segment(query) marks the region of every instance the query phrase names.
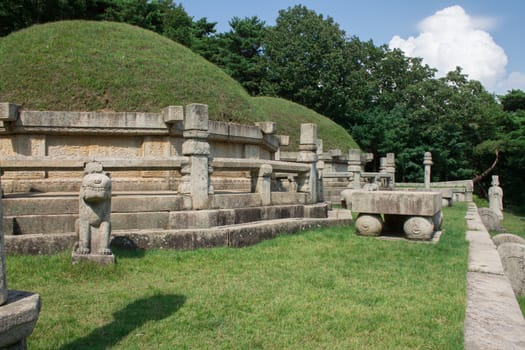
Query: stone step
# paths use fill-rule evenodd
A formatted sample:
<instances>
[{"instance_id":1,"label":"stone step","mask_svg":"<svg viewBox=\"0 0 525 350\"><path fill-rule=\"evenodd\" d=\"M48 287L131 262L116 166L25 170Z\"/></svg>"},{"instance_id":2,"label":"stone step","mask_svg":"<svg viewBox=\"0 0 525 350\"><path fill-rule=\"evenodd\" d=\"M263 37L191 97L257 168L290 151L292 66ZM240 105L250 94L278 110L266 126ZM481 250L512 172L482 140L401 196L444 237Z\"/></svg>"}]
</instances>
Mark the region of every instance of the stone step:
<instances>
[{"instance_id":1,"label":"stone step","mask_svg":"<svg viewBox=\"0 0 525 350\"><path fill-rule=\"evenodd\" d=\"M204 228L218 226L231 225L250 222L266 220L292 218L327 218L327 204L300 205L285 205L250 207L227 209L193 210L175 210L132 212L112 212L111 217L112 230L173 229ZM69 233L75 232L75 223L78 217L77 213L67 213L65 214L7 215L3 218L3 226L5 235L46 234Z\"/></svg>"}]
</instances>

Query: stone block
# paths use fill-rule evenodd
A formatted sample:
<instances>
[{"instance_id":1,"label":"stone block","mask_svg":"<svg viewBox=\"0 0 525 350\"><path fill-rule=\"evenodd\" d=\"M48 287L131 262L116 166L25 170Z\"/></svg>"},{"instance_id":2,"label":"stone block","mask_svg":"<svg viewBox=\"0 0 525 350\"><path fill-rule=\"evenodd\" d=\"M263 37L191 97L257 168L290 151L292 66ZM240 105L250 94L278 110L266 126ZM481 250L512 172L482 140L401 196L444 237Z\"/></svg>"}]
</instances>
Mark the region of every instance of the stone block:
<instances>
[{"instance_id":1,"label":"stone block","mask_svg":"<svg viewBox=\"0 0 525 350\"><path fill-rule=\"evenodd\" d=\"M297 204L306 204L307 202L307 196L305 193L289 192L273 192L271 193L272 197L272 204L274 205Z\"/></svg>"},{"instance_id":2,"label":"stone block","mask_svg":"<svg viewBox=\"0 0 525 350\"><path fill-rule=\"evenodd\" d=\"M300 127L300 144L303 145L316 145L317 143L317 125L312 123L302 123Z\"/></svg>"},{"instance_id":3,"label":"stone block","mask_svg":"<svg viewBox=\"0 0 525 350\"><path fill-rule=\"evenodd\" d=\"M344 209L333 209L328 211L328 218L334 219L347 220L351 222L352 222L353 218L352 213L350 210Z\"/></svg>"},{"instance_id":4,"label":"stone block","mask_svg":"<svg viewBox=\"0 0 525 350\"><path fill-rule=\"evenodd\" d=\"M249 159L259 159L260 157L260 150L258 145L254 145L246 144L244 147L244 157L242 158Z\"/></svg>"},{"instance_id":5,"label":"stone block","mask_svg":"<svg viewBox=\"0 0 525 350\"><path fill-rule=\"evenodd\" d=\"M517 243L502 243L497 250L500 256L503 267L506 275L509 279L514 293L521 296L525 295L525 245Z\"/></svg>"},{"instance_id":6,"label":"stone block","mask_svg":"<svg viewBox=\"0 0 525 350\"><path fill-rule=\"evenodd\" d=\"M492 237L492 240L496 246L497 247L502 244L505 243L516 243L525 245L525 239L520 236L513 234L505 233L501 233L503 234L498 234Z\"/></svg>"},{"instance_id":7,"label":"stone block","mask_svg":"<svg viewBox=\"0 0 525 350\"><path fill-rule=\"evenodd\" d=\"M191 211L187 211L171 212L169 215L169 229L184 229L207 228L219 226L219 223L228 224L232 224L234 221L234 217L233 210L229 211L222 211L219 221L219 210L193 210Z\"/></svg>"},{"instance_id":8,"label":"stone block","mask_svg":"<svg viewBox=\"0 0 525 350\"><path fill-rule=\"evenodd\" d=\"M96 254L79 254L73 251L72 256L72 264L85 263L92 263L103 266L104 265L113 265L115 262L115 258L113 254L106 255Z\"/></svg>"},{"instance_id":9,"label":"stone block","mask_svg":"<svg viewBox=\"0 0 525 350\"><path fill-rule=\"evenodd\" d=\"M15 104L9 103L0 103L0 121L15 121L18 119L20 106Z\"/></svg>"},{"instance_id":10,"label":"stone block","mask_svg":"<svg viewBox=\"0 0 525 350\"><path fill-rule=\"evenodd\" d=\"M324 203L320 203L322 204L305 205L304 208L304 217L307 218L327 218L328 216L328 205Z\"/></svg>"},{"instance_id":11,"label":"stone block","mask_svg":"<svg viewBox=\"0 0 525 350\"><path fill-rule=\"evenodd\" d=\"M229 124L229 134L230 138L249 141L253 142L257 142L263 138L263 134L259 128L255 126L250 126L238 124Z\"/></svg>"},{"instance_id":12,"label":"stone block","mask_svg":"<svg viewBox=\"0 0 525 350\"><path fill-rule=\"evenodd\" d=\"M279 141L279 145L282 146L287 146L289 145L289 141L290 139L289 135L277 135Z\"/></svg>"},{"instance_id":13,"label":"stone block","mask_svg":"<svg viewBox=\"0 0 525 350\"><path fill-rule=\"evenodd\" d=\"M75 232L75 222L78 217L76 214L65 214L63 215L37 215L15 216L6 216L3 220L3 227L5 235L36 234L61 233Z\"/></svg>"},{"instance_id":14,"label":"stone block","mask_svg":"<svg viewBox=\"0 0 525 350\"><path fill-rule=\"evenodd\" d=\"M70 233L66 234L33 234L14 236L7 236L5 243L6 253L9 255L21 254L40 255L56 254L56 253L67 250L71 250L77 240L77 235L74 233Z\"/></svg>"},{"instance_id":15,"label":"stone block","mask_svg":"<svg viewBox=\"0 0 525 350\"><path fill-rule=\"evenodd\" d=\"M263 134L275 134L275 133L277 129L277 124L274 122L264 121L266 122L256 122L255 125L258 126Z\"/></svg>"},{"instance_id":16,"label":"stone block","mask_svg":"<svg viewBox=\"0 0 525 350\"><path fill-rule=\"evenodd\" d=\"M352 193L352 211L362 213L394 214L399 215L424 216L433 216L441 210L441 194L438 192L387 191L365 191L357 190Z\"/></svg>"},{"instance_id":17,"label":"stone block","mask_svg":"<svg viewBox=\"0 0 525 350\"><path fill-rule=\"evenodd\" d=\"M525 349L525 321L508 280L506 276L485 273L467 272L467 304L465 316L464 335L464 350L514 349Z\"/></svg>"},{"instance_id":18,"label":"stone block","mask_svg":"<svg viewBox=\"0 0 525 350\"><path fill-rule=\"evenodd\" d=\"M134 213L113 213L111 216L112 229L116 230L120 230L160 228L167 229L169 220L168 217L168 212L136 212Z\"/></svg>"},{"instance_id":19,"label":"stone block","mask_svg":"<svg viewBox=\"0 0 525 350\"><path fill-rule=\"evenodd\" d=\"M260 207L256 208L239 208L235 210L235 224L239 224L262 220L263 217L262 208Z\"/></svg>"},{"instance_id":20,"label":"stone block","mask_svg":"<svg viewBox=\"0 0 525 350\"><path fill-rule=\"evenodd\" d=\"M261 198L259 194L255 193L241 193L237 194L217 194L210 196L211 207L216 209L221 208L241 208L258 207L262 205ZM272 197L274 194L272 192Z\"/></svg>"},{"instance_id":21,"label":"stone block","mask_svg":"<svg viewBox=\"0 0 525 350\"><path fill-rule=\"evenodd\" d=\"M261 208L261 220L271 220L293 218L300 218L304 217L304 206L300 205L284 205L280 206L269 206Z\"/></svg>"},{"instance_id":22,"label":"stone block","mask_svg":"<svg viewBox=\"0 0 525 350\"><path fill-rule=\"evenodd\" d=\"M343 157L342 156L342 151L339 149L333 149L329 150L330 157L335 158Z\"/></svg>"},{"instance_id":23,"label":"stone block","mask_svg":"<svg viewBox=\"0 0 525 350\"><path fill-rule=\"evenodd\" d=\"M184 197L179 195L133 195L115 194L112 198L112 213L121 213L144 212L177 211L187 209L191 209L185 207Z\"/></svg>"},{"instance_id":24,"label":"stone block","mask_svg":"<svg viewBox=\"0 0 525 350\"><path fill-rule=\"evenodd\" d=\"M15 216L30 215L36 213L40 215L74 214L78 214L78 195L73 197L74 196L34 197L36 196L28 197L22 197L4 198L3 202L4 216Z\"/></svg>"},{"instance_id":25,"label":"stone block","mask_svg":"<svg viewBox=\"0 0 525 350\"><path fill-rule=\"evenodd\" d=\"M168 106L162 110L162 113L163 119L166 124L170 124L174 123L178 121L183 121L184 119L184 108L181 106Z\"/></svg>"},{"instance_id":26,"label":"stone block","mask_svg":"<svg viewBox=\"0 0 525 350\"><path fill-rule=\"evenodd\" d=\"M184 130L197 130L208 131L208 106L203 104L191 104L186 106L185 110L184 123Z\"/></svg>"},{"instance_id":27,"label":"stone block","mask_svg":"<svg viewBox=\"0 0 525 350\"><path fill-rule=\"evenodd\" d=\"M208 130L213 139L226 140L228 139L229 133L229 123L218 121L212 121L210 120L208 126L209 124L209 128Z\"/></svg>"}]
</instances>

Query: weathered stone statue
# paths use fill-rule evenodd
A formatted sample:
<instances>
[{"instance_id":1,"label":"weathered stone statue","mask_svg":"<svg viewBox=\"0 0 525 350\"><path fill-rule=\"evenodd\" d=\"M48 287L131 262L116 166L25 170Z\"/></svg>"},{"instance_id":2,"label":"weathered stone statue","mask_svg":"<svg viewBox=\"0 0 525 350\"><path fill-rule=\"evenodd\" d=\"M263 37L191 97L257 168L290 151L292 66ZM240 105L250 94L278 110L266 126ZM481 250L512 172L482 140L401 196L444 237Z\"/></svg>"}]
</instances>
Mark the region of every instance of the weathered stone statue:
<instances>
[{"instance_id":1,"label":"weathered stone statue","mask_svg":"<svg viewBox=\"0 0 525 350\"><path fill-rule=\"evenodd\" d=\"M488 193L489 197L489 207L496 213L500 220L503 219L503 212L502 214L503 206L503 191L499 184L499 176L493 174L492 179L492 185L489 189Z\"/></svg>"},{"instance_id":2,"label":"weathered stone statue","mask_svg":"<svg viewBox=\"0 0 525 350\"><path fill-rule=\"evenodd\" d=\"M78 243L73 254L73 263L82 260L82 256L92 256L83 260L91 260L101 263L112 263L114 258L109 247L111 230L110 216L111 208L111 181L108 175L104 171L101 163L97 162L91 162L86 164L79 197L79 216L76 227L78 238Z\"/></svg>"}]
</instances>

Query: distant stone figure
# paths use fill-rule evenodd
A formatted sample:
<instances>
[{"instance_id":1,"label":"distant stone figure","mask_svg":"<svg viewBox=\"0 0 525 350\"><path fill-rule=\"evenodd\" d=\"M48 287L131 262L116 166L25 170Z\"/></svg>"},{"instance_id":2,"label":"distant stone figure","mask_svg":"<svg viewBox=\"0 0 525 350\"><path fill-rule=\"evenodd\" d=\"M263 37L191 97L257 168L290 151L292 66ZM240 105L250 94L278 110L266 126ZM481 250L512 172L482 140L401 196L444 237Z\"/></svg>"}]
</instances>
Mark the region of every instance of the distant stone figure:
<instances>
[{"instance_id":1,"label":"distant stone figure","mask_svg":"<svg viewBox=\"0 0 525 350\"><path fill-rule=\"evenodd\" d=\"M77 222L78 246L75 253L81 255L91 254L106 255L112 255L109 245L111 229L110 219L111 203L111 181L109 177L103 170L102 164L97 162L91 162L86 164L79 199L79 218Z\"/></svg>"},{"instance_id":2,"label":"distant stone figure","mask_svg":"<svg viewBox=\"0 0 525 350\"><path fill-rule=\"evenodd\" d=\"M503 219L503 212L502 214L503 206L503 191L499 184L499 177L495 174L492 178L492 185L489 189L488 193L489 197L489 206L497 215L500 219Z\"/></svg>"}]
</instances>

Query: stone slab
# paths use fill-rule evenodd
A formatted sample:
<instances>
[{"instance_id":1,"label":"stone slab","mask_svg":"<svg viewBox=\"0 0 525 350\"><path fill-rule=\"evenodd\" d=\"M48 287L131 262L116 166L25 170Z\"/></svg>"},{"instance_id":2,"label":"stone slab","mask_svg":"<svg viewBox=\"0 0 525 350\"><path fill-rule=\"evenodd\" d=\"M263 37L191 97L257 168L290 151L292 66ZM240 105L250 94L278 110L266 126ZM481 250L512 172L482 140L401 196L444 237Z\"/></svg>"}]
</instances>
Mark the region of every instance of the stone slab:
<instances>
[{"instance_id":1,"label":"stone slab","mask_svg":"<svg viewBox=\"0 0 525 350\"><path fill-rule=\"evenodd\" d=\"M14 236L5 236L5 250L8 255L20 254L41 255L48 255L67 250L71 250L77 239L77 235L74 233L70 233L66 234L37 234Z\"/></svg>"},{"instance_id":2,"label":"stone slab","mask_svg":"<svg viewBox=\"0 0 525 350\"><path fill-rule=\"evenodd\" d=\"M328 217L334 219L338 219L353 220L352 213L350 210L344 209L333 209L328 211Z\"/></svg>"},{"instance_id":3,"label":"stone slab","mask_svg":"<svg viewBox=\"0 0 525 350\"><path fill-rule=\"evenodd\" d=\"M403 215L432 216L438 212L442 206L440 192L420 192L398 191L354 191L352 194L352 208L353 212L366 213L390 214Z\"/></svg>"},{"instance_id":4,"label":"stone slab","mask_svg":"<svg viewBox=\"0 0 525 350\"><path fill-rule=\"evenodd\" d=\"M497 349L512 350L525 349L525 321L508 280L506 276L474 272L467 272L467 305L465 323L465 350L492 350Z\"/></svg>"},{"instance_id":5,"label":"stone slab","mask_svg":"<svg viewBox=\"0 0 525 350\"><path fill-rule=\"evenodd\" d=\"M468 267L468 271L472 272L476 272L499 275L504 275L504 270L499 255L493 244L486 244L474 242L470 242L469 249Z\"/></svg>"},{"instance_id":6,"label":"stone slab","mask_svg":"<svg viewBox=\"0 0 525 350\"><path fill-rule=\"evenodd\" d=\"M113 265L115 262L115 258L113 254L109 255L93 254L78 254L74 252L72 254L72 262L73 264L84 263L94 263L98 265Z\"/></svg>"}]
</instances>

